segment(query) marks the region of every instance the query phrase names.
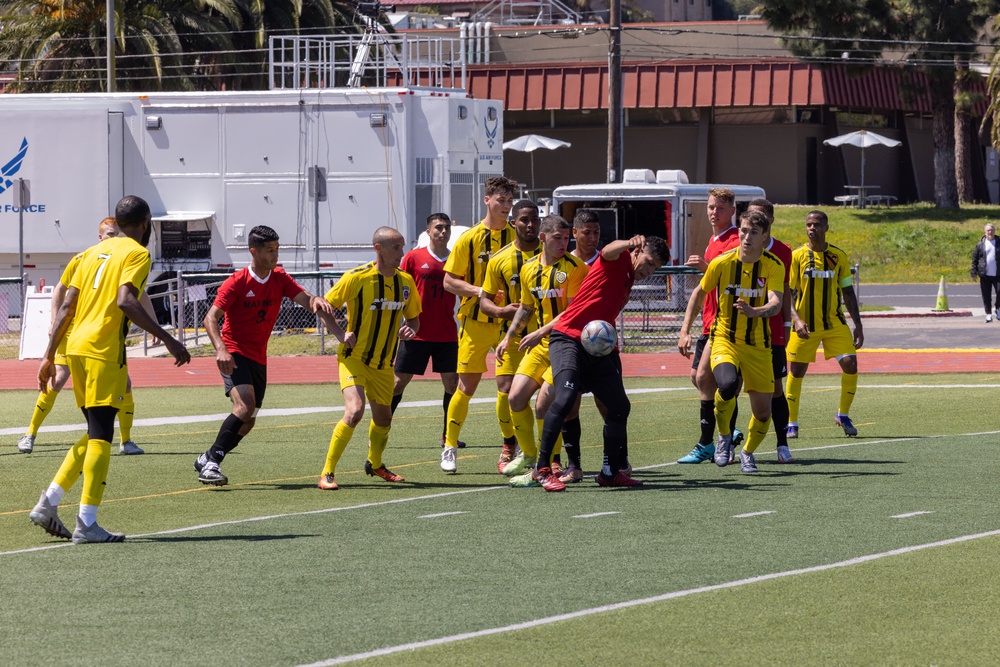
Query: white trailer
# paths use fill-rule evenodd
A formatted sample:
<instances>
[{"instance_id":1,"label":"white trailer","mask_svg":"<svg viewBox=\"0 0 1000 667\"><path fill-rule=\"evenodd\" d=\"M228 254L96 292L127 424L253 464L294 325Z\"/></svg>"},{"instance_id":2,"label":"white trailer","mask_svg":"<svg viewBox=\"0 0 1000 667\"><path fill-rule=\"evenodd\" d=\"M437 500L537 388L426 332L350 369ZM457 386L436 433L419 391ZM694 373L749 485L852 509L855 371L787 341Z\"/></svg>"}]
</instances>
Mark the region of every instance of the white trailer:
<instances>
[{"instance_id":1,"label":"white trailer","mask_svg":"<svg viewBox=\"0 0 1000 667\"><path fill-rule=\"evenodd\" d=\"M571 221L578 208L594 209L600 218L602 230L602 245L611 240L630 237L636 234L659 236L666 239L671 248L672 265L683 265L690 255L702 255L712 234L706 210L709 190L718 187L729 188L735 193L738 211L743 211L751 200L765 197L765 190L756 186L721 184L691 184L683 170L660 170L655 173L645 169L625 169L622 183L560 186L553 191L551 210Z\"/></svg>"},{"instance_id":2,"label":"white trailer","mask_svg":"<svg viewBox=\"0 0 1000 667\"><path fill-rule=\"evenodd\" d=\"M99 221L112 213L117 200L127 193L146 198L153 212L153 279L163 272L232 270L248 264L247 233L258 223L274 227L282 241L281 264L288 270L341 270L371 259L372 231L383 224L396 227L412 245L430 212L445 211L459 224L472 225L482 217L482 181L502 173L502 102L470 99L464 90L409 86L373 88L339 88L210 93L0 95L0 225L0 278L19 275L19 213L14 192L21 177L30 183L30 203L23 211L24 264L27 284L54 283L72 255L96 242Z\"/></svg>"}]
</instances>

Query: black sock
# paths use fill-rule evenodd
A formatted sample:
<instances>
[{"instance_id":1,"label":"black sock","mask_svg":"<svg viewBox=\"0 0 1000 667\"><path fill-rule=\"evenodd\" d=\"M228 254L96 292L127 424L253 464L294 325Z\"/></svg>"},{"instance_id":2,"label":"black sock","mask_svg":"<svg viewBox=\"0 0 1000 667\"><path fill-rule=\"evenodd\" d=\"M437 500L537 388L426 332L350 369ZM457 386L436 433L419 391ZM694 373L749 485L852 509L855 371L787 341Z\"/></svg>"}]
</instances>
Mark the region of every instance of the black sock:
<instances>
[{"instance_id":1,"label":"black sock","mask_svg":"<svg viewBox=\"0 0 1000 667\"><path fill-rule=\"evenodd\" d=\"M699 444L706 445L711 445L714 441L716 421L714 410L714 400L700 400L700 416L701 434Z\"/></svg>"},{"instance_id":2,"label":"black sock","mask_svg":"<svg viewBox=\"0 0 1000 667\"><path fill-rule=\"evenodd\" d=\"M610 469L610 476L613 476L624 467L627 456L627 428L625 423L606 423L603 430L604 440L604 466Z\"/></svg>"},{"instance_id":3,"label":"black sock","mask_svg":"<svg viewBox=\"0 0 1000 667\"><path fill-rule=\"evenodd\" d=\"M395 415L394 414L397 408L403 397L401 393L393 396L391 400L391 404L390 406L391 410L391 414Z\"/></svg>"},{"instance_id":4,"label":"black sock","mask_svg":"<svg viewBox=\"0 0 1000 667\"><path fill-rule=\"evenodd\" d=\"M784 394L777 397L772 397L771 410L773 423L777 439L777 446L787 446L787 428L789 420L789 409L787 400Z\"/></svg>"},{"instance_id":5,"label":"black sock","mask_svg":"<svg viewBox=\"0 0 1000 667\"><path fill-rule=\"evenodd\" d=\"M451 400L452 400L453 394L446 391L443 395L443 401L442 401L444 417L444 422L443 426L442 437L445 437L446 433L448 419L447 416L448 411Z\"/></svg>"},{"instance_id":6,"label":"black sock","mask_svg":"<svg viewBox=\"0 0 1000 667\"><path fill-rule=\"evenodd\" d=\"M516 436L512 436L509 438L504 438L503 440L503 444L505 445L512 446L517 445L517 441Z\"/></svg>"},{"instance_id":7,"label":"black sock","mask_svg":"<svg viewBox=\"0 0 1000 667\"><path fill-rule=\"evenodd\" d=\"M567 455L570 464L581 468L580 449L581 425L578 417L571 420L565 421L562 429L563 443L563 447Z\"/></svg>"},{"instance_id":8,"label":"black sock","mask_svg":"<svg viewBox=\"0 0 1000 667\"><path fill-rule=\"evenodd\" d=\"M206 453L209 460L217 464L221 464L225 456L237 446L242 439L238 432L244 427L245 423L234 414L230 414L223 423L220 428L219 432L215 441Z\"/></svg>"},{"instance_id":9,"label":"black sock","mask_svg":"<svg viewBox=\"0 0 1000 667\"><path fill-rule=\"evenodd\" d=\"M730 423L730 433L734 432L736 428L737 419L739 410L738 406L738 402L735 403Z\"/></svg>"}]
</instances>

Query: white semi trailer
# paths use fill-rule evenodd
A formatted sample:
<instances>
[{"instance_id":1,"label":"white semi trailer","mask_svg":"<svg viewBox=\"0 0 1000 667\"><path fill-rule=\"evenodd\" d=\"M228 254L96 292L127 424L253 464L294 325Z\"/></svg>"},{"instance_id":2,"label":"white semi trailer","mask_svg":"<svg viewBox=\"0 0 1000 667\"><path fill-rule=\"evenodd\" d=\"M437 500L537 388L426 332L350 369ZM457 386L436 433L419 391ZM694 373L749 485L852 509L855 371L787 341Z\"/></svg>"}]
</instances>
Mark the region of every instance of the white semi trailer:
<instances>
[{"instance_id":1,"label":"white semi trailer","mask_svg":"<svg viewBox=\"0 0 1000 667\"><path fill-rule=\"evenodd\" d=\"M482 181L502 173L502 102L469 98L464 90L411 86L374 88L340 88L200 93L0 95L0 248L0 277L16 277L20 271L19 247L22 218L24 265L27 285L53 284L72 255L96 242L98 224L126 193L147 199L155 216L150 250L155 264L151 279L166 271L228 271L248 264L247 235L256 224L272 226L282 238L281 264L288 270L340 270L370 259L372 231L385 224L399 229L411 245L431 212L445 211L459 224L472 225L482 217ZM30 202L19 212L15 195L19 178L29 182Z\"/></svg>"}]
</instances>

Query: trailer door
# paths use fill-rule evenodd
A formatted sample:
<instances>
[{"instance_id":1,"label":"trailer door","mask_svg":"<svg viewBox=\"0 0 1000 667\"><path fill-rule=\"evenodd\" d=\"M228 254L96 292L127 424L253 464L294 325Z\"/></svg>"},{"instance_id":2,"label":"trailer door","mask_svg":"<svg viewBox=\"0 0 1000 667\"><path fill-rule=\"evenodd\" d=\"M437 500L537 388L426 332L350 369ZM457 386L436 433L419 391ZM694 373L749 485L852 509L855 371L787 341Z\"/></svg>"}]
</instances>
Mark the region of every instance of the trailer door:
<instances>
[{"instance_id":1,"label":"trailer door","mask_svg":"<svg viewBox=\"0 0 1000 667\"><path fill-rule=\"evenodd\" d=\"M110 111L108 115L108 212L113 212L117 203L125 195L124 178L124 116L123 112Z\"/></svg>"},{"instance_id":2,"label":"trailer door","mask_svg":"<svg viewBox=\"0 0 1000 667\"><path fill-rule=\"evenodd\" d=\"M685 246L677 256L682 264L690 255L703 255L706 248L712 236L712 227L708 217L707 208L707 200L701 201L684 200L684 222L683 237L685 241Z\"/></svg>"}]
</instances>

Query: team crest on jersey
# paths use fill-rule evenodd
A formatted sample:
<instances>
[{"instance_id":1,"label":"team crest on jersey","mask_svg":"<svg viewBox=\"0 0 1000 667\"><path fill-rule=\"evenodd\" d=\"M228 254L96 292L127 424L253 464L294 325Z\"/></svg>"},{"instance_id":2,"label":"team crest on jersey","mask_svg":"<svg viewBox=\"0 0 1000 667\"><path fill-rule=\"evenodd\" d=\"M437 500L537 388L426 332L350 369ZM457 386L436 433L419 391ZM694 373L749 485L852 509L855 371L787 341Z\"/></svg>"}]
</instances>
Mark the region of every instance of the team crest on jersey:
<instances>
[{"instance_id":1,"label":"team crest on jersey","mask_svg":"<svg viewBox=\"0 0 1000 667\"><path fill-rule=\"evenodd\" d=\"M765 287L766 283L766 278L760 278L760 276L757 280L758 286L762 288Z\"/></svg>"},{"instance_id":2,"label":"team crest on jersey","mask_svg":"<svg viewBox=\"0 0 1000 667\"><path fill-rule=\"evenodd\" d=\"M402 291L403 298L404 302L409 300L410 290L408 286L403 286Z\"/></svg>"},{"instance_id":3,"label":"team crest on jersey","mask_svg":"<svg viewBox=\"0 0 1000 667\"><path fill-rule=\"evenodd\" d=\"M479 263L488 263L491 257L491 253L488 251L484 251L479 254L477 259Z\"/></svg>"},{"instance_id":4,"label":"team crest on jersey","mask_svg":"<svg viewBox=\"0 0 1000 667\"><path fill-rule=\"evenodd\" d=\"M555 275L555 281L560 284L565 282L567 278L567 274L562 271L557 271Z\"/></svg>"}]
</instances>

